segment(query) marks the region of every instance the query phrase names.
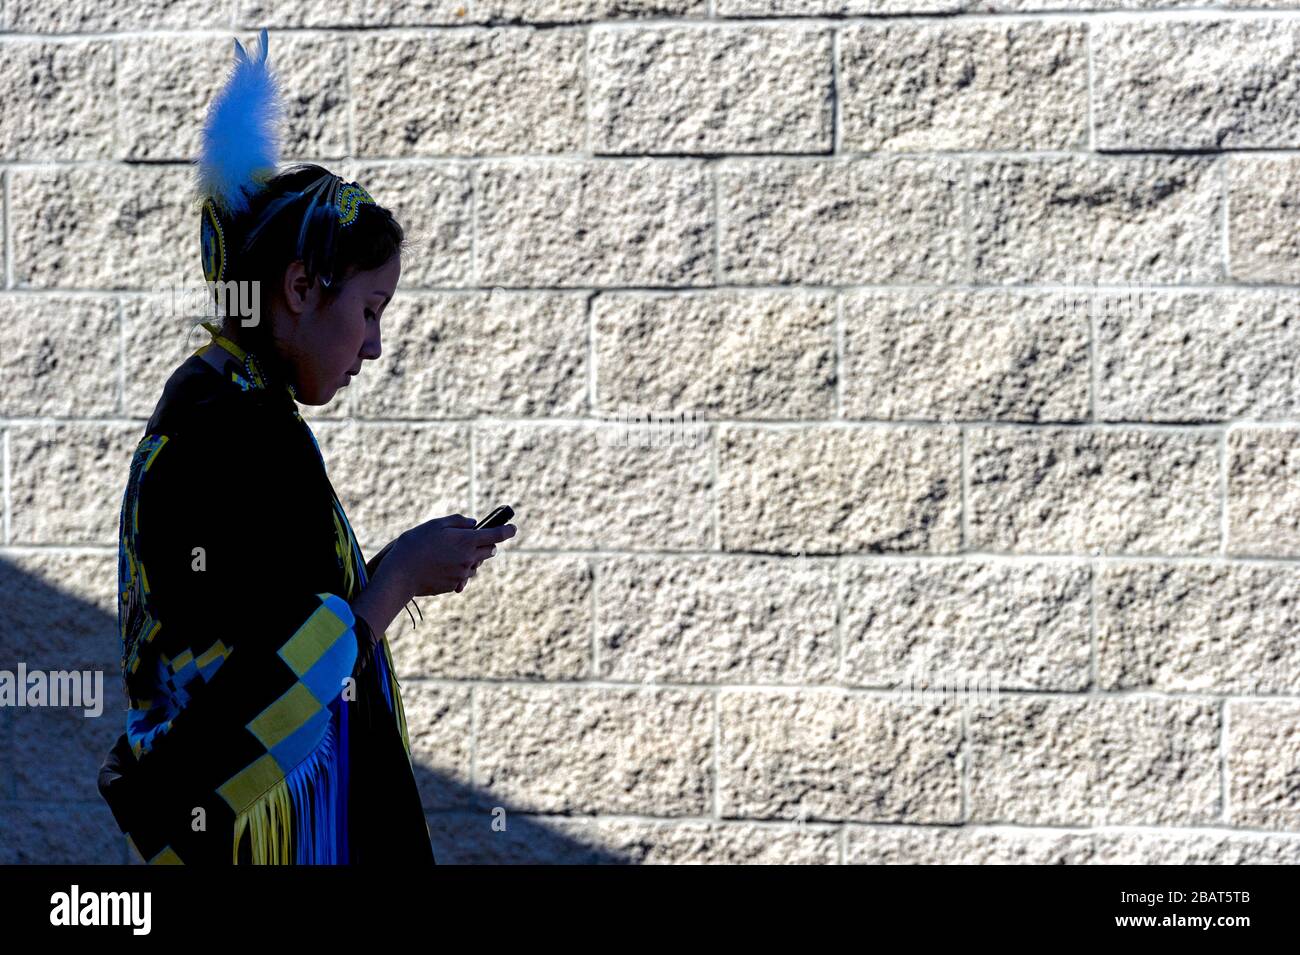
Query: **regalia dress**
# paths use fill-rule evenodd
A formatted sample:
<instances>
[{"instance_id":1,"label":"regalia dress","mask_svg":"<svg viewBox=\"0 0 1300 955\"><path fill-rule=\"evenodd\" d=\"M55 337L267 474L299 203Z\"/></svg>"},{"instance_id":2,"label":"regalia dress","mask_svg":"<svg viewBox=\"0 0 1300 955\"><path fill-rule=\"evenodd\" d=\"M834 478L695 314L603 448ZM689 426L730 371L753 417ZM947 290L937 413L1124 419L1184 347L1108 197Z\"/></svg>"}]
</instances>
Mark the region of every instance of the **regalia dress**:
<instances>
[{"instance_id":1,"label":"regalia dress","mask_svg":"<svg viewBox=\"0 0 1300 955\"><path fill-rule=\"evenodd\" d=\"M368 585L364 557L328 476L315 436L299 412L292 385L267 377L265 366L205 322L211 338L172 373L132 458L119 520L118 619L122 643L121 670L129 703L123 732L100 769L99 788L139 860L155 864L433 864L435 860L415 778L401 695L386 637L375 635L348 604Z\"/></svg>"}]
</instances>

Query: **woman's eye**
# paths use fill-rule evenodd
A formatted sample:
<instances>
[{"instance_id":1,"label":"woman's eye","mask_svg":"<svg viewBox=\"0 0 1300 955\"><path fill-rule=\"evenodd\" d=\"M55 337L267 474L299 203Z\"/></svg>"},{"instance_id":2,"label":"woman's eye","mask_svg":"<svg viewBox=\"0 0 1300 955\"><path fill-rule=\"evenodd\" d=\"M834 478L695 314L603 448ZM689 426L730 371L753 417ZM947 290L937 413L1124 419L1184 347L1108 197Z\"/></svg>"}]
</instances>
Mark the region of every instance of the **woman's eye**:
<instances>
[{"instance_id":1,"label":"woman's eye","mask_svg":"<svg viewBox=\"0 0 1300 955\"><path fill-rule=\"evenodd\" d=\"M375 317L375 312L370 309L365 309L365 316L367 319L371 319Z\"/></svg>"}]
</instances>

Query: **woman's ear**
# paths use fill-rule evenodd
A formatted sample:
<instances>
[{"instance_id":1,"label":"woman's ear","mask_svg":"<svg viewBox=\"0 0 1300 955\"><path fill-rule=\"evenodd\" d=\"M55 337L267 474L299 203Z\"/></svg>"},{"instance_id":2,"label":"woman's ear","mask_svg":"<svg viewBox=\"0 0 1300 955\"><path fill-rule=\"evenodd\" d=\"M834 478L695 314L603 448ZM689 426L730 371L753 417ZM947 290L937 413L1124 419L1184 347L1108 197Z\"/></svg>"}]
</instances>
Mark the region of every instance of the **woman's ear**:
<instances>
[{"instance_id":1,"label":"woman's ear","mask_svg":"<svg viewBox=\"0 0 1300 955\"><path fill-rule=\"evenodd\" d=\"M300 315L314 308L319 291L318 285L307 277L304 265L301 261L292 261L285 268L282 289L283 299L287 309L292 315Z\"/></svg>"}]
</instances>

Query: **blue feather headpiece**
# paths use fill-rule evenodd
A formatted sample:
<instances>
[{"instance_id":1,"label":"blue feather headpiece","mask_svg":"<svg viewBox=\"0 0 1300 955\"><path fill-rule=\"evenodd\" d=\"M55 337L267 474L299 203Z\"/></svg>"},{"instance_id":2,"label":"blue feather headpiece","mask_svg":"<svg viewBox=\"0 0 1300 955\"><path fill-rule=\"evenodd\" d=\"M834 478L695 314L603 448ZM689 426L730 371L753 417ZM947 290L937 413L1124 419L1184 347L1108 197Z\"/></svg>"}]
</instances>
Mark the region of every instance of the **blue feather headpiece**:
<instances>
[{"instance_id":1,"label":"blue feather headpiece","mask_svg":"<svg viewBox=\"0 0 1300 955\"><path fill-rule=\"evenodd\" d=\"M260 58L252 58L239 41L235 40L235 63L227 82L210 105L203 129L201 151L197 161L200 193L213 200L224 214L237 215L248 211L248 198L261 188L264 181L275 173L278 162L282 113L278 87L267 63L269 39L267 29L260 33Z\"/></svg>"},{"instance_id":2,"label":"blue feather headpiece","mask_svg":"<svg viewBox=\"0 0 1300 955\"><path fill-rule=\"evenodd\" d=\"M326 285L330 284L338 230L355 222L361 205L375 201L363 187L332 174L321 176L304 190L284 193L268 203L253 222L247 222L251 201L276 174L283 117L278 87L267 63L269 40L267 29L260 32L260 56L254 60L236 38L234 69L208 109L198 160L198 190L202 198L200 236L204 275L207 282L220 282L232 273L230 258L244 253L275 216L302 203L304 207L297 235L296 257L303 261L309 274L320 274Z\"/></svg>"}]
</instances>

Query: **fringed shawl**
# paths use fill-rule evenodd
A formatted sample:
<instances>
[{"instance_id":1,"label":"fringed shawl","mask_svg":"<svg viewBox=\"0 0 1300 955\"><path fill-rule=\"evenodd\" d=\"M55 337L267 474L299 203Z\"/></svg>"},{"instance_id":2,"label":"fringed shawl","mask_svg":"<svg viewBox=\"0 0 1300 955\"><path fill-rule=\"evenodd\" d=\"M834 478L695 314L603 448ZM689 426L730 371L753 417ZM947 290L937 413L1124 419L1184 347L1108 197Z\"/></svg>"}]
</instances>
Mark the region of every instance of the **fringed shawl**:
<instances>
[{"instance_id":1,"label":"fringed shawl","mask_svg":"<svg viewBox=\"0 0 1300 955\"><path fill-rule=\"evenodd\" d=\"M406 755L402 778L383 781L386 793L396 786L409 820L418 810L404 710L385 636L375 640L364 620L354 616L348 603L368 584L363 554L328 476L315 436L298 411L292 386L269 379L258 362L205 323L213 338L174 372L132 458L120 516L118 612L122 643L122 672L129 700L125 731L101 770L100 789L136 853L149 863L233 862L318 864L357 861L349 812L351 780L349 722L382 714ZM423 815L407 831L429 843Z\"/></svg>"}]
</instances>

